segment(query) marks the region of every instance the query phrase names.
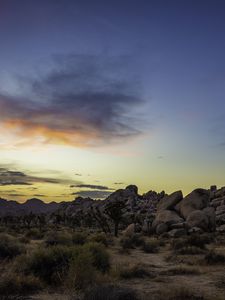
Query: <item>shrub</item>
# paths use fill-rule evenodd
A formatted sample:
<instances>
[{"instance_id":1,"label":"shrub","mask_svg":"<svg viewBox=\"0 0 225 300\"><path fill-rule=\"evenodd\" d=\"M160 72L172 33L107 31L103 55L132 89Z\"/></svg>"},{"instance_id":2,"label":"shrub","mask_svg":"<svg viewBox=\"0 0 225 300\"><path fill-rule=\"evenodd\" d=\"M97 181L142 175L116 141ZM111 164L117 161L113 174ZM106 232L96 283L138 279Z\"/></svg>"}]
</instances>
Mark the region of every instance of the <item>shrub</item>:
<instances>
[{"instance_id":1,"label":"shrub","mask_svg":"<svg viewBox=\"0 0 225 300\"><path fill-rule=\"evenodd\" d=\"M36 292L42 288L41 284L39 280L33 276L29 275L30 276L22 276L19 274L12 273L10 274L3 274L0 278L0 295L2 296L21 295L33 294L32 293Z\"/></svg>"},{"instance_id":2,"label":"shrub","mask_svg":"<svg viewBox=\"0 0 225 300\"><path fill-rule=\"evenodd\" d=\"M120 243L121 247L125 250L126 249L133 249L133 248L142 246L145 242L144 243L144 238L138 234L135 234L131 236L124 236L120 239Z\"/></svg>"},{"instance_id":3,"label":"shrub","mask_svg":"<svg viewBox=\"0 0 225 300\"><path fill-rule=\"evenodd\" d=\"M95 268L104 273L108 271L110 268L110 257L104 246L98 243L88 243L83 246L83 249L90 252L93 258L93 264Z\"/></svg>"},{"instance_id":4,"label":"shrub","mask_svg":"<svg viewBox=\"0 0 225 300\"><path fill-rule=\"evenodd\" d=\"M77 233L73 233L72 238L72 240L73 244L80 245L82 245L86 243L87 239L87 234L83 232L75 232Z\"/></svg>"},{"instance_id":5,"label":"shrub","mask_svg":"<svg viewBox=\"0 0 225 300\"><path fill-rule=\"evenodd\" d=\"M204 300L205 298L201 295L194 295L192 290L189 290L187 287L183 286L173 286L169 288L165 288L160 291L158 296L157 299L158 300L198 300Z\"/></svg>"},{"instance_id":6,"label":"shrub","mask_svg":"<svg viewBox=\"0 0 225 300\"><path fill-rule=\"evenodd\" d=\"M83 300L138 300L138 296L137 296L136 292L129 288L122 287L111 285L100 285L87 290L84 296Z\"/></svg>"},{"instance_id":7,"label":"shrub","mask_svg":"<svg viewBox=\"0 0 225 300\"><path fill-rule=\"evenodd\" d=\"M70 248L62 246L54 246L46 249L37 249L30 257L26 256L19 258L17 262L19 269L20 267L25 274L32 274L37 277L44 282L48 284L56 284L61 283L62 278L64 277L69 268L69 264L72 257L73 253Z\"/></svg>"},{"instance_id":8,"label":"shrub","mask_svg":"<svg viewBox=\"0 0 225 300\"><path fill-rule=\"evenodd\" d=\"M40 230L36 228L31 228L33 229L28 230L25 235L26 238L27 236L27 238L36 240L43 239L44 235L44 233L40 231Z\"/></svg>"},{"instance_id":9,"label":"shrub","mask_svg":"<svg viewBox=\"0 0 225 300\"><path fill-rule=\"evenodd\" d=\"M204 250L198 247L194 246L188 246L175 250L176 255L177 254L184 255L194 255L203 254L204 252Z\"/></svg>"},{"instance_id":10,"label":"shrub","mask_svg":"<svg viewBox=\"0 0 225 300\"><path fill-rule=\"evenodd\" d=\"M171 268L168 270L162 272L159 274L171 276L182 275L196 275L200 274L199 270L196 268L188 266L183 266L182 265L175 267Z\"/></svg>"},{"instance_id":11,"label":"shrub","mask_svg":"<svg viewBox=\"0 0 225 300\"><path fill-rule=\"evenodd\" d=\"M151 239L153 240L149 240L145 242L142 246L142 250L147 253L157 253L159 250L159 241L155 240L157 239Z\"/></svg>"},{"instance_id":12,"label":"shrub","mask_svg":"<svg viewBox=\"0 0 225 300\"><path fill-rule=\"evenodd\" d=\"M108 241L106 235L102 233L98 233L98 234L93 235L90 237L90 241L93 242L101 243L102 244L107 247L108 245Z\"/></svg>"},{"instance_id":13,"label":"shrub","mask_svg":"<svg viewBox=\"0 0 225 300\"><path fill-rule=\"evenodd\" d=\"M13 237L6 234L1 234L0 237L0 259L4 259L7 258L11 259L18 255L22 254L25 250L24 246L18 241L14 238Z\"/></svg>"},{"instance_id":14,"label":"shrub","mask_svg":"<svg viewBox=\"0 0 225 300\"><path fill-rule=\"evenodd\" d=\"M49 232L46 237L45 242L47 246L65 245L72 245L72 238L71 234L70 234L66 232L62 232L52 231L54 232Z\"/></svg>"},{"instance_id":15,"label":"shrub","mask_svg":"<svg viewBox=\"0 0 225 300\"><path fill-rule=\"evenodd\" d=\"M140 278L149 277L151 275L142 265L136 264L137 265L119 266L118 274L120 278L125 279Z\"/></svg>"},{"instance_id":16,"label":"shrub","mask_svg":"<svg viewBox=\"0 0 225 300\"><path fill-rule=\"evenodd\" d=\"M93 262L93 258L92 254L88 251L79 251L79 253L71 260L69 270L65 284L67 288L78 290L76 289L83 289L90 285L92 285L95 281L96 274L96 270L94 267Z\"/></svg>"},{"instance_id":17,"label":"shrub","mask_svg":"<svg viewBox=\"0 0 225 300\"><path fill-rule=\"evenodd\" d=\"M225 255L217 253L214 251L212 250L210 251L205 255L204 260L207 264L224 264L225 262Z\"/></svg>"}]
</instances>

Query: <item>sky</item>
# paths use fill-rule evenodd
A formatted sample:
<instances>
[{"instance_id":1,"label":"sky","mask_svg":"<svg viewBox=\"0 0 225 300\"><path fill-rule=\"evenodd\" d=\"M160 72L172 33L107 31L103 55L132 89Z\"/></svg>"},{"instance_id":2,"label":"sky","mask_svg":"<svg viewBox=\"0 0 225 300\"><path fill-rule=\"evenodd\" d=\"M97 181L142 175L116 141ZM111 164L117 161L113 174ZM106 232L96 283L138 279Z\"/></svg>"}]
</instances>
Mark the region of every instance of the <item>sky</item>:
<instances>
[{"instance_id":1,"label":"sky","mask_svg":"<svg viewBox=\"0 0 225 300\"><path fill-rule=\"evenodd\" d=\"M141 194L150 190L171 192L181 189L185 195L197 187L208 188L213 185L225 186L225 2L221 0L113 0L81 0L0 0L0 197L22 202L31 197L40 198L47 202L53 201L72 200L78 196L104 198L117 189L136 183Z\"/></svg>"}]
</instances>

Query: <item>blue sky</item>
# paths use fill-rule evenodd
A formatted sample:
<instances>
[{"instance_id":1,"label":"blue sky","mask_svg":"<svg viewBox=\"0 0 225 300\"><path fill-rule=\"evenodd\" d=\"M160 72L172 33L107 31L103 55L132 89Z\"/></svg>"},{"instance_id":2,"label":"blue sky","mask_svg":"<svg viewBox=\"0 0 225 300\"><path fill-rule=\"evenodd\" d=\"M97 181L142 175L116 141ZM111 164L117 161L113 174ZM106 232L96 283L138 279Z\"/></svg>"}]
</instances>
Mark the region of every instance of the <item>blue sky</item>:
<instances>
[{"instance_id":1,"label":"blue sky","mask_svg":"<svg viewBox=\"0 0 225 300\"><path fill-rule=\"evenodd\" d=\"M225 85L225 1L182 0L178 1L85 1L53 0L27 1L0 0L0 37L1 45L0 66L0 80L1 166L6 171L22 171L28 176L47 178L51 177L61 179L66 177L68 181L61 180L57 187L57 195L55 185L42 180L30 180L47 201L55 197L70 198L80 191L91 191L78 188L71 192L70 184L82 182L93 186L97 180L101 185L113 188L117 187L114 183L118 181L124 184L135 183L139 185L141 192L150 189L172 191L180 188L186 193L197 186L207 187L211 184L223 185L225 181L224 161L225 149L225 103L224 99ZM20 190L23 192L13 192L14 197L22 199L33 194L27 188L16 183L16 191ZM4 184L0 189L5 197L12 195L10 191L14 179L8 186ZM73 174L82 172L79 179Z\"/></svg>"}]
</instances>

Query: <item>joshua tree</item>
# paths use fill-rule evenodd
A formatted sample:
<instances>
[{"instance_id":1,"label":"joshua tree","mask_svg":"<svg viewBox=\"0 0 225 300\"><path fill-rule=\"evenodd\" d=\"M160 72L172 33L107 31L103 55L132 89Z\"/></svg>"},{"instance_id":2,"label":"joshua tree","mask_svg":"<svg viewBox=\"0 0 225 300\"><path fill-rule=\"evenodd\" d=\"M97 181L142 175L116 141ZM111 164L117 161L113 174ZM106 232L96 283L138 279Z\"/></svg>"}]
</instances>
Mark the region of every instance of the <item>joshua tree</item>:
<instances>
[{"instance_id":1,"label":"joshua tree","mask_svg":"<svg viewBox=\"0 0 225 300\"><path fill-rule=\"evenodd\" d=\"M117 238L118 234L118 231L119 225L123 218L124 213L124 209L126 205L124 201L120 200L118 201L116 201L107 203L106 207L105 208L105 214L113 221L114 225L114 234Z\"/></svg>"}]
</instances>

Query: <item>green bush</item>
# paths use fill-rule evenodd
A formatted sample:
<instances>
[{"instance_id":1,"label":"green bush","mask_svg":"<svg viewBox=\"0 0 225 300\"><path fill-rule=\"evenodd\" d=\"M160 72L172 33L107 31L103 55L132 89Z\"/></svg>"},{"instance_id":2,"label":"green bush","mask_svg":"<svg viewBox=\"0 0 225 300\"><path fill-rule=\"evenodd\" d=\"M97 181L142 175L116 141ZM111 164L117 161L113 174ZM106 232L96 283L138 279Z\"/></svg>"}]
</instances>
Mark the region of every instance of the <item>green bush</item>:
<instances>
[{"instance_id":1,"label":"green bush","mask_svg":"<svg viewBox=\"0 0 225 300\"><path fill-rule=\"evenodd\" d=\"M0 259L3 259L7 258L11 259L18 255L22 254L25 250L24 246L18 241L14 238L13 237L6 234L0 234Z\"/></svg>"}]
</instances>

